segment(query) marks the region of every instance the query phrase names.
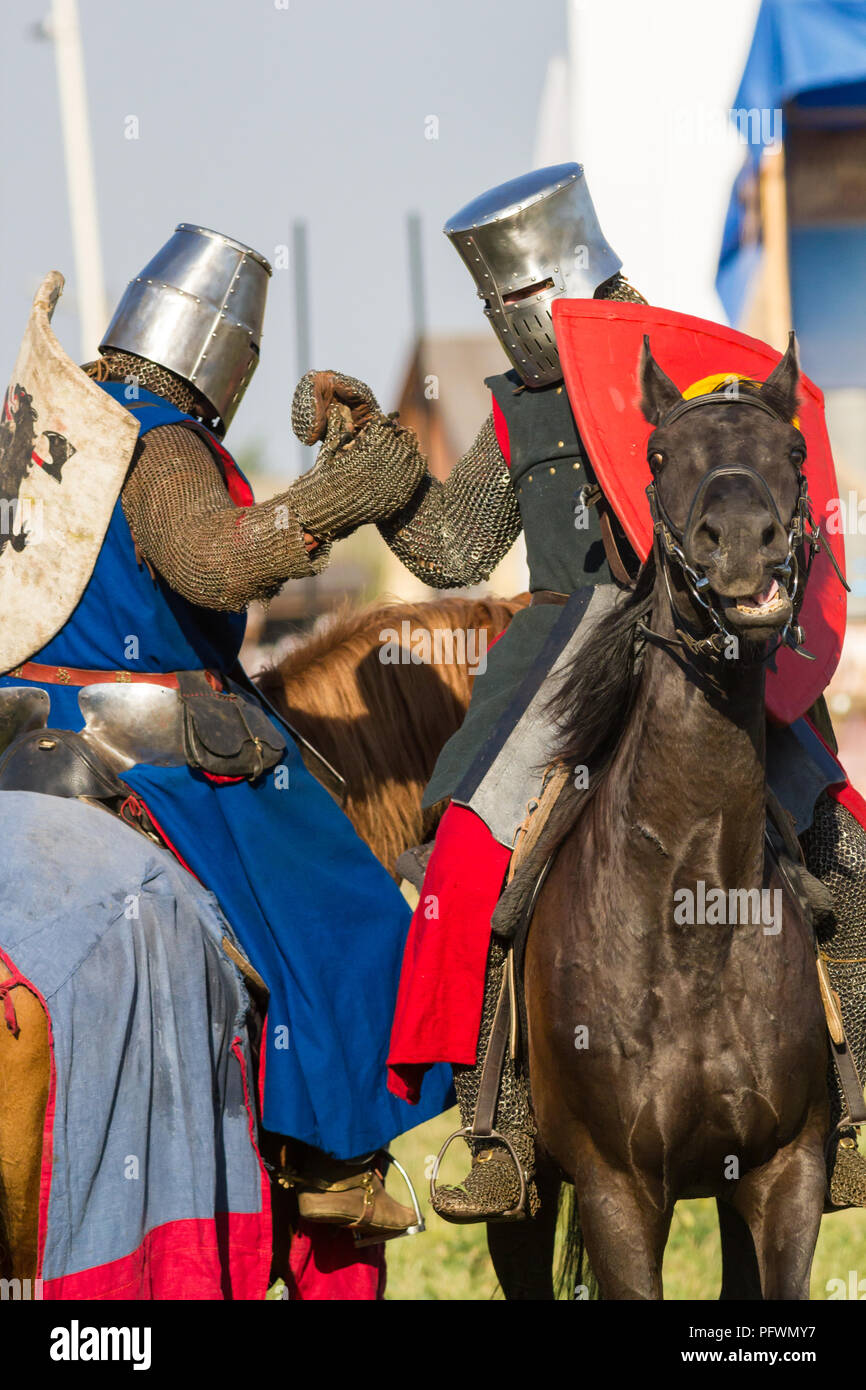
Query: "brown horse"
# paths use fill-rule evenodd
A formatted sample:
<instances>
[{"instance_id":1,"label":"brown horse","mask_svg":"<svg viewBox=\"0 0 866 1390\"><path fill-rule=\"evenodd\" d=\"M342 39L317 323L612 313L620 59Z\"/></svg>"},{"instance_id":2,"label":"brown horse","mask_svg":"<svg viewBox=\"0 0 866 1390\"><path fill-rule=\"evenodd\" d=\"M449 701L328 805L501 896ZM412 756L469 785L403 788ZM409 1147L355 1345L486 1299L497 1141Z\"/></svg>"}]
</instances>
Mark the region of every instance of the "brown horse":
<instances>
[{"instance_id":1,"label":"brown horse","mask_svg":"<svg viewBox=\"0 0 866 1390\"><path fill-rule=\"evenodd\" d=\"M504 631L516 611L528 605L528 593L510 599L449 597L411 604L399 603L338 612L278 664L258 675L257 683L273 704L339 771L347 782L346 813L382 864L391 872L401 851L432 838L444 807L421 808L422 795L442 746L461 725L470 701L473 676L468 662L459 659L460 643L442 643L443 662L411 662L412 638L417 634L485 633L488 645ZM404 647L407 660L399 664L383 663L380 657L386 630L411 635ZM456 658L447 660L450 645Z\"/></svg>"},{"instance_id":2,"label":"brown horse","mask_svg":"<svg viewBox=\"0 0 866 1390\"><path fill-rule=\"evenodd\" d=\"M645 349L641 365L644 415L655 426L648 447L657 500L656 546L633 595L594 635L560 694L567 762L603 770L562 844L539 898L526 948L525 979L532 1092L542 1148L574 1183L585 1249L605 1299L661 1299L662 1259L676 1200L714 1195L719 1210L725 1298L808 1299L810 1270L823 1207L828 1120L827 1047L810 928L765 857L765 653L793 618L787 584L793 569L803 440L793 424L799 375L794 341L764 386L743 387L738 398L684 405L678 390ZM635 648L643 648L642 669L635 675Z\"/></svg>"},{"instance_id":3,"label":"brown horse","mask_svg":"<svg viewBox=\"0 0 866 1390\"><path fill-rule=\"evenodd\" d=\"M422 813L420 801L440 748L461 724L470 700L472 673L465 661L454 660L435 665L381 663L382 631L408 624L411 635L483 630L491 642L529 598L525 595L508 601L453 598L417 604L390 604L337 613L279 665L261 675L261 688L346 778L348 793L346 809L356 828L390 872L401 851L433 834L442 807ZM20 984L8 996L14 1001L14 1028L4 1021L0 996L0 1278L33 1279L36 1270L38 1215L43 1128L50 1076L47 1022L39 1000ZM11 973L0 959L0 989Z\"/></svg>"}]
</instances>

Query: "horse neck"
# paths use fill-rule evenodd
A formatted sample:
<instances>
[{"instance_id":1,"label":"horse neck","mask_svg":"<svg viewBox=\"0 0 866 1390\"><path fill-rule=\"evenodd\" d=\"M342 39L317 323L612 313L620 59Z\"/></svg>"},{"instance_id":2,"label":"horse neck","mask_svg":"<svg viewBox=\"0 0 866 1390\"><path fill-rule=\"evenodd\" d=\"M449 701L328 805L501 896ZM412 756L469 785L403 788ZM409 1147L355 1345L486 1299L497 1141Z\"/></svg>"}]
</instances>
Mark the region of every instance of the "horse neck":
<instances>
[{"instance_id":1,"label":"horse neck","mask_svg":"<svg viewBox=\"0 0 866 1390\"><path fill-rule=\"evenodd\" d=\"M710 882L747 887L760 885L762 876L765 792L765 752L764 667L722 657L695 665L679 645L670 648L648 641L640 689L626 735L618 751L612 785L625 785L630 822L656 838L689 875ZM649 626L661 636L675 638L669 607L658 593Z\"/></svg>"}]
</instances>

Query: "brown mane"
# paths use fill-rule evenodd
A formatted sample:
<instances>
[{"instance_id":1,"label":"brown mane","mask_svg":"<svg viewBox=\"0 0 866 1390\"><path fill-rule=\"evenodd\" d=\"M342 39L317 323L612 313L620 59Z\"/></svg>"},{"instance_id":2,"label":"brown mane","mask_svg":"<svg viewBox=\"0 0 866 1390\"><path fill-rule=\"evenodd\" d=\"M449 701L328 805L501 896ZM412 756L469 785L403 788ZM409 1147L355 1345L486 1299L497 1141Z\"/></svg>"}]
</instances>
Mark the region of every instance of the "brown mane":
<instances>
[{"instance_id":1,"label":"brown mane","mask_svg":"<svg viewBox=\"0 0 866 1390\"><path fill-rule=\"evenodd\" d=\"M473 676L466 663L418 664L384 664L379 658L382 631L409 621L411 632L486 630L488 647L530 597L524 594L511 599L447 597L424 602L376 604L358 611L345 607L330 614L302 644L256 678L265 695L347 780L348 794L345 808L359 834L393 874L396 857L407 847L431 838L444 807L421 811L421 797L442 746L461 724L469 702Z\"/></svg>"}]
</instances>

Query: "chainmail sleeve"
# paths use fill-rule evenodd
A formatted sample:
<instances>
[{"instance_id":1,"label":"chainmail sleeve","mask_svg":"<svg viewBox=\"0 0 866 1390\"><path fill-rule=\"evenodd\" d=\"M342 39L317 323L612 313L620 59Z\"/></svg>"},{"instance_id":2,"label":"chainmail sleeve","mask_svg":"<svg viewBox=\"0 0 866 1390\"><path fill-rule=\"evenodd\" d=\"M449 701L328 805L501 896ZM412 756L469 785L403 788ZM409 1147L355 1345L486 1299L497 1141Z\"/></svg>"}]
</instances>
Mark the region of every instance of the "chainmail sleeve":
<instances>
[{"instance_id":1,"label":"chainmail sleeve","mask_svg":"<svg viewBox=\"0 0 866 1390\"><path fill-rule=\"evenodd\" d=\"M505 459L498 443L491 413L467 453L460 458L444 483L427 474L408 505L377 526L390 549L412 573L435 589L468 586L486 580L520 533L521 523L516 496Z\"/></svg>"},{"instance_id":2,"label":"chainmail sleeve","mask_svg":"<svg viewBox=\"0 0 866 1390\"><path fill-rule=\"evenodd\" d=\"M330 546L322 543L310 557L305 550L302 527L292 502L292 489L262 504L237 508L232 501L218 465L203 439L187 426L165 425L152 429L141 442L132 469L122 491L122 505L139 553L175 591L192 603L216 610L241 611L253 600L271 598L286 580L318 574L327 564Z\"/></svg>"}]
</instances>

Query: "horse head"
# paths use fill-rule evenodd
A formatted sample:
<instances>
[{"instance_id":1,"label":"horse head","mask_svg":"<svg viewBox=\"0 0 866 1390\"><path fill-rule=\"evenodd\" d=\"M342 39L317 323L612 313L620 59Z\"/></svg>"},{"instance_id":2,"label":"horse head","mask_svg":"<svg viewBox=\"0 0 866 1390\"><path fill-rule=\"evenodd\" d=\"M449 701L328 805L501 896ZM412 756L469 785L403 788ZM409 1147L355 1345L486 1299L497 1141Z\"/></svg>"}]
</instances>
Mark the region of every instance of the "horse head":
<instances>
[{"instance_id":1,"label":"horse head","mask_svg":"<svg viewBox=\"0 0 866 1390\"><path fill-rule=\"evenodd\" d=\"M731 378L709 393L687 399L657 363L645 337L640 366L642 412L653 428L646 447L653 481L648 493L667 560L676 560L673 572L679 594L693 600L692 609L710 616L717 629L759 644L787 631L795 612L797 592L796 548L807 499L802 467L806 454L805 439L795 423L800 368L793 332L785 355L764 383Z\"/></svg>"}]
</instances>

